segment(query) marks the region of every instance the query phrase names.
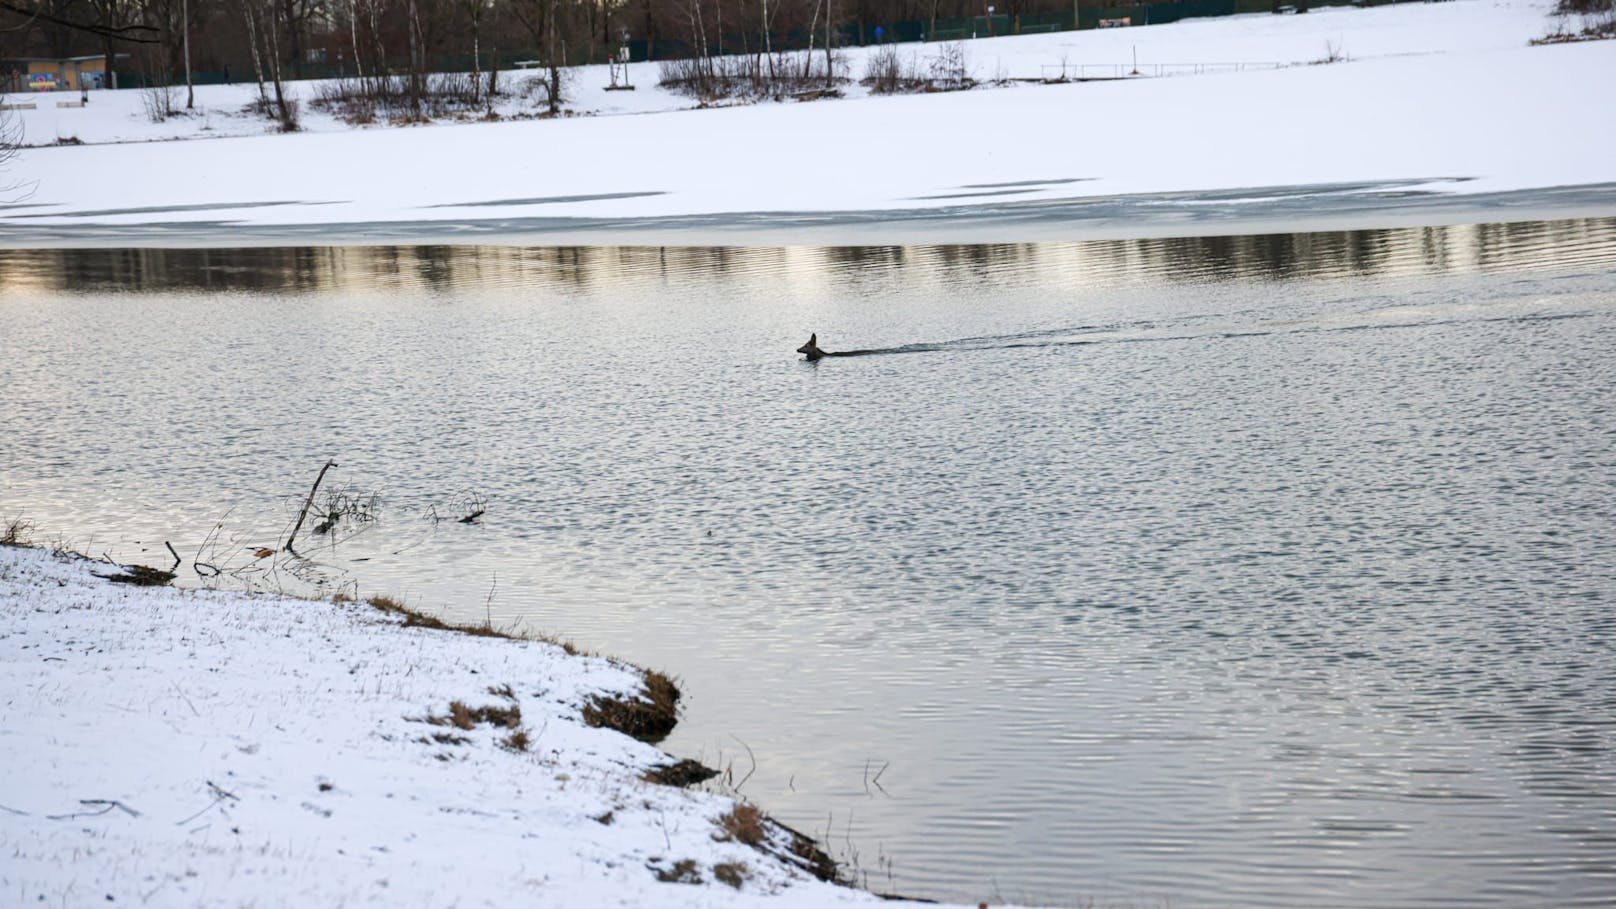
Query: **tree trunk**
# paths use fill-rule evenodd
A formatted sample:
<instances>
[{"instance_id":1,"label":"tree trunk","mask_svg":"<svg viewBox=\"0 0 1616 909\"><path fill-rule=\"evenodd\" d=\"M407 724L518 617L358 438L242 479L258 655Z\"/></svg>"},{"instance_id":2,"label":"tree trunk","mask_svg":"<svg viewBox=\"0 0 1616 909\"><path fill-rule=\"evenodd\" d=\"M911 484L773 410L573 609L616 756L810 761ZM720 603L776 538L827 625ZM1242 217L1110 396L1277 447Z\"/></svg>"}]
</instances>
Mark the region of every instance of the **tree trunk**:
<instances>
[{"instance_id":1,"label":"tree trunk","mask_svg":"<svg viewBox=\"0 0 1616 909\"><path fill-rule=\"evenodd\" d=\"M549 64L549 86L548 111L552 116L559 115L561 79L560 68L561 64L557 52L559 35L558 10L559 0L550 0L549 9L549 41L550 45Z\"/></svg>"},{"instance_id":2,"label":"tree trunk","mask_svg":"<svg viewBox=\"0 0 1616 909\"><path fill-rule=\"evenodd\" d=\"M192 74L189 35L190 36L189 0L183 0L182 5L183 50L187 92L187 110L194 110L194 87Z\"/></svg>"},{"instance_id":3,"label":"tree trunk","mask_svg":"<svg viewBox=\"0 0 1616 909\"><path fill-rule=\"evenodd\" d=\"M409 90L412 117L416 122L424 119L422 109L423 82L424 77L418 7L416 0L410 0L408 7L409 21L408 25L410 61Z\"/></svg>"},{"instance_id":4,"label":"tree trunk","mask_svg":"<svg viewBox=\"0 0 1616 909\"><path fill-rule=\"evenodd\" d=\"M826 89L834 88L834 77L832 47L833 23L833 0L827 0L826 5L825 48L827 70Z\"/></svg>"},{"instance_id":5,"label":"tree trunk","mask_svg":"<svg viewBox=\"0 0 1616 909\"><path fill-rule=\"evenodd\" d=\"M267 105L268 99L264 78L264 70L260 53L259 34L259 29L253 9L253 5L249 2L243 6L244 18L248 34L249 44L260 103Z\"/></svg>"},{"instance_id":6,"label":"tree trunk","mask_svg":"<svg viewBox=\"0 0 1616 909\"><path fill-rule=\"evenodd\" d=\"M296 0L285 0L286 20L288 39L288 55L294 78L299 79L303 78L303 60L301 36L296 8Z\"/></svg>"},{"instance_id":7,"label":"tree trunk","mask_svg":"<svg viewBox=\"0 0 1616 909\"><path fill-rule=\"evenodd\" d=\"M356 76L362 86L364 81L364 73L357 26L358 15L357 0L350 0L349 6L350 22L350 37Z\"/></svg>"},{"instance_id":8,"label":"tree trunk","mask_svg":"<svg viewBox=\"0 0 1616 909\"><path fill-rule=\"evenodd\" d=\"M472 15L473 75L473 95L472 104L480 103L481 82L480 39L481 0L478 0L477 9L480 10Z\"/></svg>"}]
</instances>

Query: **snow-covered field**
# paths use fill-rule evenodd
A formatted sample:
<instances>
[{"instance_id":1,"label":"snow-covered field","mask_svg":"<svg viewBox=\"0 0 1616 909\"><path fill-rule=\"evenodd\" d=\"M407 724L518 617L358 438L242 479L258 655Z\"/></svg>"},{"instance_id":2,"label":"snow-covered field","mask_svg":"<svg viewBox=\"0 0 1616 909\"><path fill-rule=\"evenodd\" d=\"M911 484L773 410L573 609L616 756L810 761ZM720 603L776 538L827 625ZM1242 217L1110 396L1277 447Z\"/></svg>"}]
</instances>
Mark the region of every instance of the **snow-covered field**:
<instances>
[{"instance_id":1,"label":"snow-covered field","mask_svg":"<svg viewBox=\"0 0 1616 909\"><path fill-rule=\"evenodd\" d=\"M305 132L283 136L241 111L256 90L250 85L200 87L196 115L151 123L140 91L99 92L85 108L57 108L75 95L27 97L37 109L17 111L29 148L10 164L8 178L27 184L26 198L0 212L0 244L17 246L73 243L227 245L272 242L375 242L410 237L509 242L881 242L1076 238L1096 235L1228 231L1232 221L1275 221L1275 199L1291 200L1282 217L1338 226L1478 220L1506 203L1511 217L1616 214L1616 121L1595 89L1616 77L1616 42L1529 47L1552 27L1546 0L1462 0L1361 9L1329 8L1298 16L1251 15L1153 26L967 41L969 66L980 80L1030 80L1097 64L1282 64L1281 68L1048 85L1016 81L960 93L874 97L855 84L844 99L695 109L693 100L658 88L656 63L633 65L634 92L607 92L604 66L573 71L567 118L355 128L309 108L317 88L300 84ZM506 118L538 109L518 86L500 110ZM868 49L849 49L851 73L862 76ZM899 53L926 58L936 46L900 45ZM1334 53L1344 62L1307 66Z\"/></svg>"},{"instance_id":2,"label":"snow-covered field","mask_svg":"<svg viewBox=\"0 0 1616 909\"><path fill-rule=\"evenodd\" d=\"M582 722L579 707L594 694L636 692L640 673L604 658L566 655L558 646L410 627L366 605L110 584L113 566L47 551L0 546L0 845L0 902L10 905L747 906L819 906L876 902L871 894L820 882L792 864L738 842L720 823L738 804L728 797L643 782L641 773L670 759L650 745ZM526 750L508 747L516 727L433 725L426 718L448 715L455 700L469 707L517 708ZM657 872L699 878L701 883L660 881Z\"/></svg>"}]
</instances>

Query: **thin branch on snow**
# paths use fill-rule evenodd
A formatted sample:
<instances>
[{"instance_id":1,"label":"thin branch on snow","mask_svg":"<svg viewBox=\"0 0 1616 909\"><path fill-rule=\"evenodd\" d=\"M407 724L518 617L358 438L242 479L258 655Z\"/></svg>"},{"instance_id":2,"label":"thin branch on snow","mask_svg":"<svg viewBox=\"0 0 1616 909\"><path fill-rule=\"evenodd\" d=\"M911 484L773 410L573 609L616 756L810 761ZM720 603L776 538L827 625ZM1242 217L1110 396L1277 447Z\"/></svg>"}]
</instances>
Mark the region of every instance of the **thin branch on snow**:
<instances>
[{"instance_id":1,"label":"thin branch on snow","mask_svg":"<svg viewBox=\"0 0 1616 909\"><path fill-rule=\"evenodd\" d=\"M103 799L81 799L79 804L87 806L100 806L100 810L79 812L57 815L46 815L49 820L64 820L82 817L98 816L106 814L115 808L123 811L132 817L139 817L141 813L117 800Z\"/></svg>"}]
</instances>

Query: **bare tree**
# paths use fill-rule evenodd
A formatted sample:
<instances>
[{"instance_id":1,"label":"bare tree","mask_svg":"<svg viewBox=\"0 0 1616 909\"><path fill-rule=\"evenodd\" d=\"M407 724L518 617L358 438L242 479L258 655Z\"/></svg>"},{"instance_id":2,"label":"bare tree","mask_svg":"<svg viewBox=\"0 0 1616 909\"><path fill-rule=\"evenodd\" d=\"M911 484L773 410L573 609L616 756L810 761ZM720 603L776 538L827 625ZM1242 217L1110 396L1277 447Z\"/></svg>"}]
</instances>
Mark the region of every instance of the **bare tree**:
<instances>
[{"instance_id":1,"label":"bare tree","mask_svg":"<svg viewBox=\"0 0 1616 909\"><path fill-rule=\"evenodd\" d=\"M122 43L141 45L160 43L159 30L142 20L142 7L132 0L85 0L89 15L83 15L75 8L57 10L35 0L0 0L0 12L19 18L28 26L41 22L52 23L98 40L105 59L105 66L109 80L115 80L115 44Z\"/></svg>"},{"instance_id":2,"label":"bare tree","mask_svg":"<svg viewBox=\"0 0 1616 909\"><path fill-rule=\"evenodd\" d=\"M286 49L286 61L290 65L295 78L302 78L305 59L305 45L311 23L325 21L331 13L326 0L280 0L277 11L280 19L279 31Z\"/></svg>"},{"instance_id":3,"label":"bare tree","mask_svg":"<svg viewBox=\"0 0 1616 909\"><path fill-rule=\"evenodd\" d=\"M259 106L268 113L270 101L265 89L266 71L273 87L274 97L274 112L282 130L289 132L298 130L296 103L289 95L284 82L281 66L282 39L280 19L272 5L275 0L239 0L247 29L260 96Z\"/></svg>"},{"instance_id":4,"label":"bare tree","mask_svg":"<svg viewBox=\"0 0 1616 909\"><path fill-rule=\"evenodd\" d=\"M512 0L510 8L517 20L524 26L544 60L546 71L547 112L553 116L559 114L562 89L562 78L561 67L565 64L561 58L558 13L560 0Z\"/></svg>"},{"instance_id":5,"label":"bare tree","mask_svg":"<svg viewBox=\"0 0 1616 909\"><path fill-rule=\"evenodd\" d=\"M348 0L347 12L350 35L352 59L354 63L356 77L362 84L365 78L358 26L359 19L358 0Z\"/></svg>"},{"instance_id":6,"label":"bare tree","mask_svg":"<svg viewBox=\"0 0 1616 909\"><path fill-rule=\"evenodd\" d=\"M481 70L481 32L483 16L488 8L487 0L454 0L456 6L466 17L470 25L470 31L473 67L473 76L472 103L476 104L480 99L479 94L482 88Z\"/></svg>"},{"instance_id":7,"label":"bare tree","mask_svg":"<svg viewBox=\"0 0 1616 909\"><path fill-rule=\"evenodd\" d=\"M10 110L6 109L4 102L5 96L0 94L0 175L4 175L4 165L16 157L21 147L23 139L23 130L20 123ZM0 202L13 203L28 195L32 192L22 183L0 177Z\"/></svg>"},{"instance_id":8,"label":"bare tree","mask_svg":"<svg viewBox=\"0 0 1616 909\"><path fill-rule=\"evenodd\" d=\"M23 132L20 124L5 102L5 96L0 94L0 165L16 157L21 145Z\"/></svg>"}]
</instances>

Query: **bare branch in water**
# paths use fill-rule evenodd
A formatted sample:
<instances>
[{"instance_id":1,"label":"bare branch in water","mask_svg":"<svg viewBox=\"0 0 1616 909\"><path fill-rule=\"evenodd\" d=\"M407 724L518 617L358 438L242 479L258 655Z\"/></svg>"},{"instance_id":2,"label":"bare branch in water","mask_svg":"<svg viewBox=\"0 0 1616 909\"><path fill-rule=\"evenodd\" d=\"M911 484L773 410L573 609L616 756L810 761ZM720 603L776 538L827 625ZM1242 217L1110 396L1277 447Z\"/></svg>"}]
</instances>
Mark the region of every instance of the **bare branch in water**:
<instances>
[{"instance_id":1,"label":"bare branch in water","mask_svg":"<svg viewBox=\"0 0 1616 909\"><path fill-rule=\"evenodd\" d=\"M317 477L307 497L296 522L283 548L287 551L293 551L293 543L313 502L317 491L327 471L333 466L337 466L336 462L328 460Z\"/></svg>"}]
</instances>

